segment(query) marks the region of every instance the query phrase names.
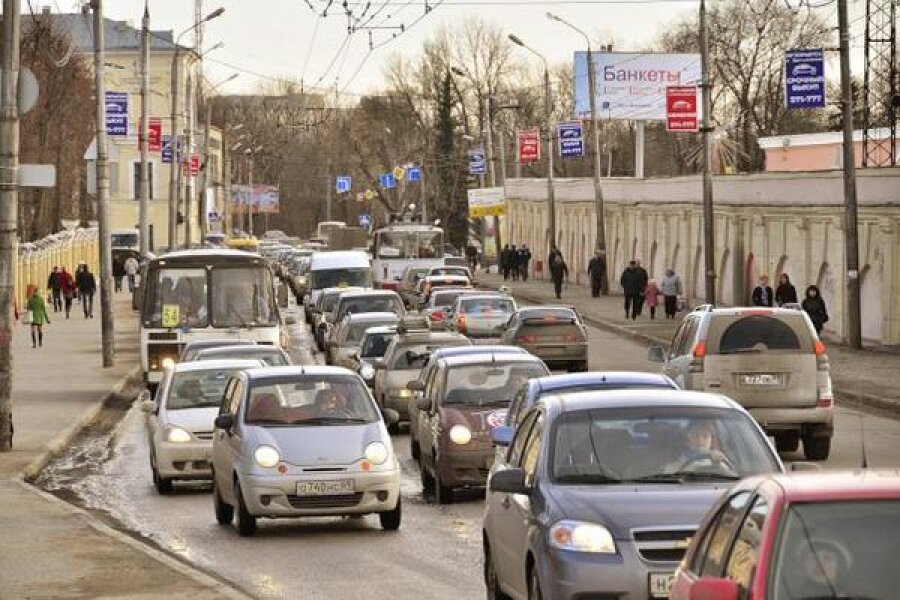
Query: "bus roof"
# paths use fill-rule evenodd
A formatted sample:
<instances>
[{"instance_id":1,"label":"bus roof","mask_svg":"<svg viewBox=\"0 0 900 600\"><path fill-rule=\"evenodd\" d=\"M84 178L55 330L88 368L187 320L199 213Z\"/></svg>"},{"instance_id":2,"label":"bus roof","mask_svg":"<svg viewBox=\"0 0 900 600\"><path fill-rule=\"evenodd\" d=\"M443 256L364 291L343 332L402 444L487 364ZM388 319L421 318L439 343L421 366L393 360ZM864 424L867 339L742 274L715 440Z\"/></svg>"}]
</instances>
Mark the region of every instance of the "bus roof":
<instances>
[{"instance_id":1,"label":"bus roof","mask_svg":"<svg viewBox=\"0 0 900 600\"><path fill-rule=\"evenodd\" d=\"M182 262L203 261L229 261L234 260L252 262L257 262L262 260L261 256L257 254L239 250L219 248L205 248L201 249L176 250L156 257L152 262L169 261Z\"/></svg>"}]
</instances>

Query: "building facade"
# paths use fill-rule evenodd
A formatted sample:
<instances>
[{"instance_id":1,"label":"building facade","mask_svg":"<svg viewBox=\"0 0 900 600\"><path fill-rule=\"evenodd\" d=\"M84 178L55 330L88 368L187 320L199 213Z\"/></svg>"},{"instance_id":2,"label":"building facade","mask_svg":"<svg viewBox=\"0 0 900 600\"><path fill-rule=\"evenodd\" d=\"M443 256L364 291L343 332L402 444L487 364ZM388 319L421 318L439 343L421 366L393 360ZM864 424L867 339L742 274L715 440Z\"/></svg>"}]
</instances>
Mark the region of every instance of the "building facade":
<instances>
[{"instance_id":1,"label":"building facade","mask_svg":"<svg viewBox=\"0 0 900 600\"><path fill-rule=\"evenodd\" d=\"M758 142L765 154L765 171L770 172L799 172L843 169L843 135L840 131L766 137L760 138ZM853 131L855 162L857 167L862 167L863 145L863 130ZM874 149L874 156L870 155L880 165L889 163L889 153L886 148L879 147ZM870 130L872 140L889 140L890 131L886 128ZM900 164L900 147L898 147L897 163Z\"/></svg>"}]
</instances>

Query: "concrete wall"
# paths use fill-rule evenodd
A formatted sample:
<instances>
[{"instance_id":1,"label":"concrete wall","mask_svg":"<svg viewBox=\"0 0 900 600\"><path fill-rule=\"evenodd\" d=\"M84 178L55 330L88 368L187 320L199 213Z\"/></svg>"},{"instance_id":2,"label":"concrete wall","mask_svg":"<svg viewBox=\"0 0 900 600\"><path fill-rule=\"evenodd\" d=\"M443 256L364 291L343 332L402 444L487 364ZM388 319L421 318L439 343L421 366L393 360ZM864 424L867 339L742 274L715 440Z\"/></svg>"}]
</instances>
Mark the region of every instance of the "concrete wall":
<instances>
[{"instance_id":1,"label":"concrete wall","mask_svg":"<svg viewBox=\"0 0 900 600\"><path fill-rule=\"evenodd\" d=\"M783 272L788 273L801 296L809 283L821 287L831 317L825 332L840 339L846 338L842 178L839 172L758 174L714 178L716 237L717 302L735 305L746 304L759 274L767 273L773 281ZM603 180L607 241L612 289L617 291L619 274L630 259L640 259L653 277L660 278L668 266L680 274L690 297L703 297L702 207L700 177L689 177L651 180L617 179ZM864 336L868 341L900 345L900 169L877 169L858 173L860 255ZM596 232L592 181L585 179L566 179L556 181L558 243L569 265L572 279L585 282L587 263L595 246ZM506 185L510 243L530 245L537 261L546 265L549 236L545 179L510 179Z\"/></svg>"}]
</instances>

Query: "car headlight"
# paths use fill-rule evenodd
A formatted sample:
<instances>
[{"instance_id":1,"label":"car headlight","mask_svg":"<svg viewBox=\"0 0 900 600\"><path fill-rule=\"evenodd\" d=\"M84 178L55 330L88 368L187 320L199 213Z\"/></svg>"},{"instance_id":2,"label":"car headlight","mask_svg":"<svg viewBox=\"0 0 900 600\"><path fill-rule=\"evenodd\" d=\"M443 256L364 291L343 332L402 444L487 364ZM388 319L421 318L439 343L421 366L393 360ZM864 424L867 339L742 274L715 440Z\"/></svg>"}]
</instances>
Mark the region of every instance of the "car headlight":
<instances>
[{"instance_id":1,"label":"car headlight","mask_svg":"<svg viewBox=\"0 0 900 600\"><path fill-rule=\"evenodd\" d=\"M578 521L565 520L555 523L550 530L550 539L551 545L558 549L592 553L615 554L616 548L613 536L607 528L601 525Z\"/></svg>"},{"instance_id":2,"label":"car headlight","mask_svg":"<svg viewBox=\"0 0 900 600\"><path fill-rule=\"evenodd\" d=\"M393 396L399 398L410 398L413 396L413 392L409 389L404 387L402 388L395 388L391 391Z\"/></svg>"},{"instance_id":3,"label":"car headlight","mask_svg":"<svg viewBox=\"0 0 900 600\"><path fill-rule=\"evenodd\" d=\"M265 445L261 445L255 450L254 457L257 463L257 464L265 468L271 468L276 466L280 460L280 456L277 450L271 446Z\"/></svg>"},{"instance_id":4,"label":"car headlight","mask_svg":"<svg viewBox=\"0 0 900 600\"><path fill-rule=\"evenodd\" d=\"M451 441L459 445L464 445L469 443L472 438L472 432L467 426L458 424L450 428L449 435Z\"/></svg>"},{"instance_id":5,"label":"car headlight","mask_svg":"<svg viewBox=\"0 0 900 600\"><path fill-rule=\"evenodd\" d=\"M166 440L173 443L185 443L191 441L191 434L182 428L175 426L171 426L167 429Z\"/></svg>"},{"instance_id":6,"label":"car headlight","mask_svg":"<svg viewBox=\"0 0 900 600\"><path fill-rule=\"evenodd\" d=\"M167 357L162 360L161 365L162 369L167 370L174 368L175 364L175 360L169 357Z\"/></svg>"},{"instance_id":7,"label":"car headlight","mask_svg":"<svg viewBox=\"0 0 900 600\"><path fill-rule=\"evenodd\" d=\"M388 451L386 446L381 442L372 442L367 445L364 451L364 458L375 465L379 465L385 462L388 457Z\"/></svg>"},{"instance_id":8,"label":"car headlight","mask_svg":"<svg viewBox=\"0 0 900 600\"><path fill-rule=\"evenodd\" d=\"M375 370L373 366L369 364L363 364L360 368L360 373L361 377L366 380L372 380L375 376Z\"/></svg>"}]
</instances>

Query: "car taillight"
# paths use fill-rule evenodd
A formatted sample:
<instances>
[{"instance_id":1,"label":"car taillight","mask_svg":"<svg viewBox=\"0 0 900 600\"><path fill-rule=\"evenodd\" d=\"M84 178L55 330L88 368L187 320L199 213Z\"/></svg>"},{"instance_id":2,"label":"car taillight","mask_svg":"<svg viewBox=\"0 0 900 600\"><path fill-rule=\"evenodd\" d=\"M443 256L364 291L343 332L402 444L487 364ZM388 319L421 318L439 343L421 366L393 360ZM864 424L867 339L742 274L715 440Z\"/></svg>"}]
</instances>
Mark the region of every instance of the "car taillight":
<instances>
[{"instance_id":1,"label":"car taillight","mask_svg":"<svg viewBox=\"0 0 900 600\"><path fill-rule=\"evenodd\" d=\"M816 408L832 408L834 404L834 400L833 396L829 394L830 395L822 395L817 399Z\"/></svg>"},{"instance_id":2,"label":"car taillight","mask_svg":"<svg viewBox=\"0 0 900 600\"><path fill-rule=\"evenodd\" d=\"M705 340L701 340L694 346L693 353L693 357L696 359L701 359L705 357L706 353L706 344Z\"/></svg>"},{"instance_id":3,"label":"car taillight","mask_svg":"<svg viewBox=\"0 0 900 600\"><path fill-rule=\"evenodd\" d=\"M444 320L445 318L445 314L441 311L435 311L430 314L432 320Z\"/></svg>"},{"instance_id":4,"label":"car taillight","mask_svg":"<svg viewBox=\"0 0 900 600\"><path fill-rule=\"evenodd\" d=\"M564 335L564 341L569 342L576 342L580 341L579 336L572 334L568 335Z\"/></svg>"},{"instance_id":5,"label":"car taillight","mask_svg":"<svg viewBox=\"0 0 900 600\"><path fill-rule=\"evenodd\" d=\"M520 343L535 343L537 340L537 336L531 335L523 335L525 336L520 336L516 338L516 341Z\"/></svg>"},{"instance_id":6,"label":"car taillight","mask_svg":"<svg viewBox=\"0 0 900 600\"><path fill-rule=\"evenodd\" d=\"M706 344L705 340L700 340L694 347L692 354L692 359L687 370L692 373L702 373L704 370L704 359L706 355Z\"/></svg>"},{"instance_id":7,"label":"car taillight","mask_svg":"<svg viewBox=\"0 0 900 600\"><path fill-rule=\"evenodd\" d=\"M819 371L829 371L829 366L828 357L826 353L826 349L824 343L820 340L816 340L814 346L814 352L816 357L817 369Z\"/></svg>"}]
</instances>

